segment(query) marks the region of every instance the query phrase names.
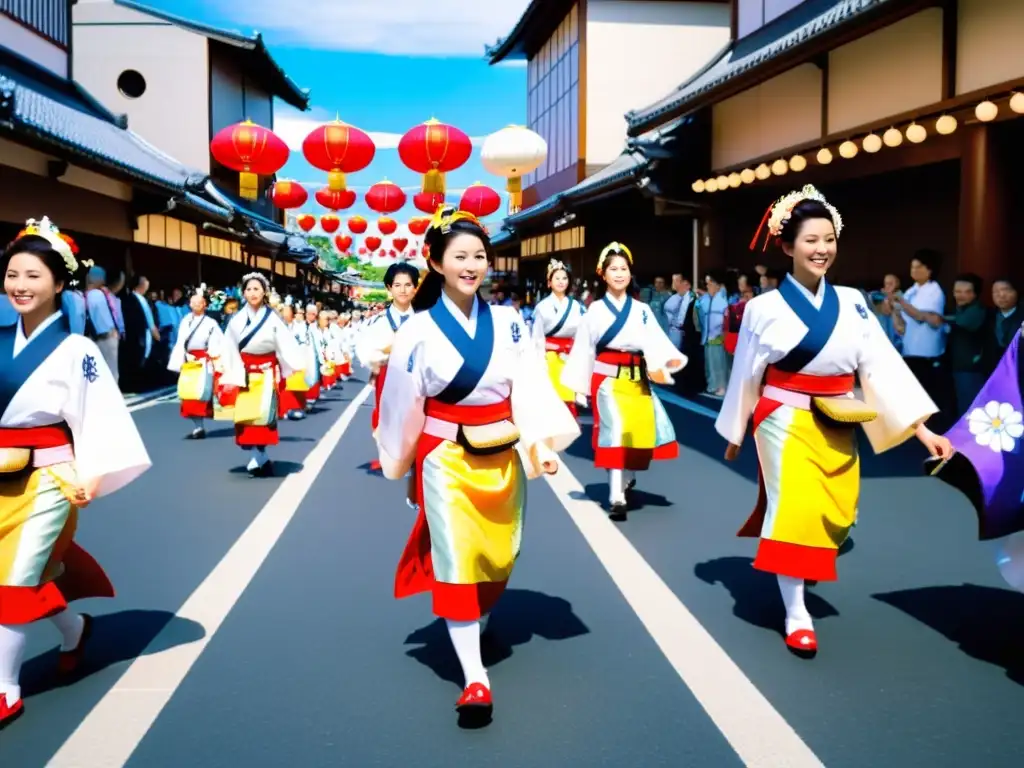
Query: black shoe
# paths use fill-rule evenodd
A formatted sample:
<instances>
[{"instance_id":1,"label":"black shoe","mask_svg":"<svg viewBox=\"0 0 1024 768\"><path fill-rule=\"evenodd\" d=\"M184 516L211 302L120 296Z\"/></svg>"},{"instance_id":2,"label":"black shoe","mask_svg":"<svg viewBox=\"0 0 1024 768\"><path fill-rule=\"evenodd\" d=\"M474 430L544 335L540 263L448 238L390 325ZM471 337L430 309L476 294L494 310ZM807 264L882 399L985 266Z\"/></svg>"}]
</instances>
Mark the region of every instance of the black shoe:
<instances>
[{"instance_id":1,"label":"black shoe","mask_svg":"<svg viewBox=\"0 0 1024 768\"><path fill-rule=\"evenodd\" d=\"M206 433L205 429L201 428L193 431L185 438L191 440L200 440L206 438Z\"/></svg>"},{"instance_id":2,"label":"black shoe","mask_svg":"<svg viewBox=\"0 0 1024 768\"><path fill-rule=\"evenodd\" d=\"M610 503L609 519L618 522L625 522L627 519L627 504L623 501L619 501Z\"/></svg>"}]
</instances>

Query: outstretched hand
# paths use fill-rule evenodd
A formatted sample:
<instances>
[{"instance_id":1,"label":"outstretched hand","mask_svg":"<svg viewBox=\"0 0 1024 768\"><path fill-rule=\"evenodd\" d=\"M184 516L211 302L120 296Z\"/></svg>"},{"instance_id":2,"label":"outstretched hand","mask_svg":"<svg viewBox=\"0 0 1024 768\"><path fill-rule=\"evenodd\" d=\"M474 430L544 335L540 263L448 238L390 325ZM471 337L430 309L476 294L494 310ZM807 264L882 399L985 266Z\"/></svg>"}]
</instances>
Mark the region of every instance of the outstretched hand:
<instances>
[{"instance_id":1,"label":"outstretched hand","mask_svg":"<svg viewBox=\"0 0 1024 768\"><path fill-rule=\"evenodd\" d=\"M742 446L730 443L727 446L725 453L725 461L734 461L738 456L740 452L741 447Z\"/></svg>"}]
</instances>

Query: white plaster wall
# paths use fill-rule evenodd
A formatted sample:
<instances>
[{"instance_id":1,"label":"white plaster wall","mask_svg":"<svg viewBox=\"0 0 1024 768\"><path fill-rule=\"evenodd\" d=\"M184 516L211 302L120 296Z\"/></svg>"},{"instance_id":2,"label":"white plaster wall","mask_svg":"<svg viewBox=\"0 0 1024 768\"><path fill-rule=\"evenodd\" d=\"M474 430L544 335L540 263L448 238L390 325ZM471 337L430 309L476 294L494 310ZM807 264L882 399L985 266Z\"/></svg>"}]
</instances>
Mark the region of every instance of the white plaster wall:
<instances>
[{"instance_id":1,"label":"white plaster wall","mask_svg":"<svg viewBox=\"0 0 1024 768\"><path fill-rule=\"evenodd\" d=\"M730 11L728 3L603 0L589 0L587 7L586 42L586 164L592 167L605 166L621 154L626 136L625 112L656 102L690 78L727 44L730 32Z\"/></svg>"}]
</instances>

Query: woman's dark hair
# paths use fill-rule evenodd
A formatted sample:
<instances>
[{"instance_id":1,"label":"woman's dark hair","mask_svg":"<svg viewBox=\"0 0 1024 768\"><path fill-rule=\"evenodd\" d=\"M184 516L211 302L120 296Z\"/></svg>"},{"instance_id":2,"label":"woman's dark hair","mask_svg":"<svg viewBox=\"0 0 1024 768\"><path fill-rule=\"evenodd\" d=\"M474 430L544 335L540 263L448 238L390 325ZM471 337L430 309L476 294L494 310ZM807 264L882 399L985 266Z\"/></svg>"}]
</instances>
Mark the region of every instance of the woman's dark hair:
<instances>
[{"instance_id":1,"label":"woman's dark hair","mask_svg":"<svg viewBox=\"0 0 1024 768\"><path fill-rule=\"evenodd\" d=\"M387 288L392 287L396 278L400 275L405 275L409 276L414 286L419 282L419 270L411 264L407 262L400 262L391 265L387 270L384 276L384 283Z\"/></svg>"},{"instance_id":2,"label":"woman's dark hair","mask_svg":"<svg viewBox=\"0 0 1024 768\"><path fill-rule=\"evenodd\" d=\"M798 203L793 209L788 220L783 225L778 240L784 244L792 246L805 221L816 219L824 219L835 225L832 215L826 206L818 200L806 199Z\"/></svg>"},{"instance_id":3,"label":"woman's dark hair","mask_svg":"<svg viewBox=\"0 0 1024 768\"><path fill-rule=\"evenodd\" d=\"M60 302L60 294L74 276L65 262L63 256L57 252L49 241L42 237L34 235L25 235L10 243L0 257L0 273L5 274L12 258L17 254L26 253L34 255L40 259L52 274L55 283L59 284L57 294L58 307Z\"/></svg>"},{"instance_id":4,"label":"woman's dark hair","mask_svg":"<svg viewBox=\"0 0 1024 768\"><path fill-rule=\"evenodd\" d=\"M931 249L919 249L914 254L911 260L916 260L931 272L935 272L940 267L942 260L942 256L938 251Z\"/></svg>"},{"instance_id":5,"label":"woman's dark hair","mask_svg":"<svg viewBox=\"0 0 1024 768\"><path fill-rule=\"evenodd\" d=\"M573 277L571 269L568 265L563 264L563 265L552 271L548 277L546 282L550 283L550 279L559 271L565 272L569 284L566 290L567 294L571 293L573 285Z\"/></svg>"},{"instance_id":6,"label":"woman's dark hair","mask_svg":"<svg viewBox=\"0 0 1024 768\"><path fill-rule=\"evenodd\" d=\"M624 259L630 270L631 276L630 284L626 289L626 293L634 298L638 298L641 290L640 285L633 271L633 263L629 257L624 253L619 251L612 251L607 257L605 263L605 268L614 259L620 257ZM602 274L600 280L595 284L594 294L595 300L602 300L607 293L608 285L604 279Z\"/></svg>"},{"instance_id":7,"label":"woman's dark hair","mask_svg":"<svg viewBox=\"0 0 1024 768\"><path fill-rule=\"evenodd\" d=\"M261 277L250 277L244 281L242 288L243 294L251 282L258 282L264 292L262 303L263 305L267 305L269 300L269 294L270 292L269 283L264 277L260 276Z\"/></svg>"},{"instance_id":8,"label":"woman's dark hair","mask_svg":"<svg viewBox=\"0 0 1024 768\"><path fill-rule=\"evenodd\" d=\"M472 235L478 237L483 245L489 262L493 262L494 252L487 234L480 226L470 220L460 219L451 223L446 234L441 228L430 227L425 236L425 244L428 254L428 265L425 277L418 288L411 307L416 311L431 309L440 298L444 283L443 275L429 266L431 262L440 266L447 247L453 239L460 235Z\"/></svg>"}]
</instances>

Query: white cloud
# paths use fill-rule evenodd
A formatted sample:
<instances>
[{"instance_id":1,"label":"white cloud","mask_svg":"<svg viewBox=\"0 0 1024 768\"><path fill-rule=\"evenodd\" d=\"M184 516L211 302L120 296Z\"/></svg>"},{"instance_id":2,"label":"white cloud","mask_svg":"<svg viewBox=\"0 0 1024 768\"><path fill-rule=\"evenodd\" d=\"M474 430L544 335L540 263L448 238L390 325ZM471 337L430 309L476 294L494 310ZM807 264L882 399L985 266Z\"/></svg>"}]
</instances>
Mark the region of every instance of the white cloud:
<instances>
[{"instance_id":1,"label":"white cloud","mask_svg":"<svg viewBox=\"0 0 1024 768\"><path fill-rule=\"evenodd\" d=\"M309 112L303 113L289 107L279 106L276 110L274 122L274 132L283 139L289 148L294 151L301 151L303 141L312 130L323 123L333 120L336 116L323 109L315 108ZM387 149L396 149L403 134L368 130L366 126L359 126L362 130L366 131L378 150ZM470 137L473 146L480 146L486 137Z\"/></svg>"},{"instance_id":2,"label":"white cloud","mask_svg":"<svg viewBox=\"0 0 1024 768\"><path fill-rule=\"evenodd\" d=\"M306 0L299 5L278 0L251 0L242 4L232 0L217 0L220 12L235 23L247 27L254 25L265 32L271 32L274 44L304 46L318 49L374 52L393 55L464 56L484 57L484 44L491 45L511 31L528 5L530 0L352 0Z\"/></svg>"}]
</instances>

